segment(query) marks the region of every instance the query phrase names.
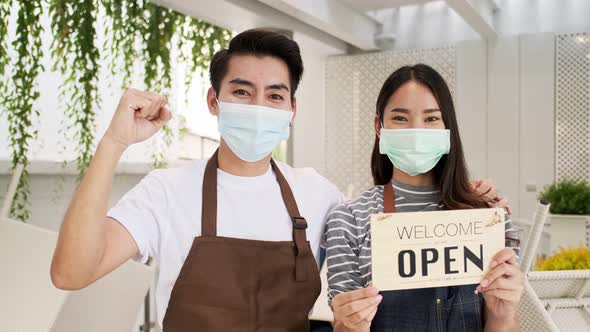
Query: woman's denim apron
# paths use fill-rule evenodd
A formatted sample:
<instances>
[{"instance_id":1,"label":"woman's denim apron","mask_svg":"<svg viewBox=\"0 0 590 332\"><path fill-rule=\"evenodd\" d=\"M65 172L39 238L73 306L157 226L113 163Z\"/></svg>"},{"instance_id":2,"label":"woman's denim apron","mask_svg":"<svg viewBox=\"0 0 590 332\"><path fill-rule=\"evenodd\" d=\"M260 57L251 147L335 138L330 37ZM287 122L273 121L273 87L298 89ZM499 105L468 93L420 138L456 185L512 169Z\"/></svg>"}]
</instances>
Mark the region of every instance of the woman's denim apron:
<instances>
[{"instance_id":1,"label":"woman's denim apron","mask_svg":"<svg viewBox=\"0 0 590 332\"><path fill-rule=\"evenodd\" d=\"M380 292L383 297L371 326L371 331L385 332L402 331L420 332L425 331L459 331L478 332L483 331L483 316L484 302L481 294L475 294L476 285L466 285L461 286L430 288Z\"/></svg>"}]
</instances>

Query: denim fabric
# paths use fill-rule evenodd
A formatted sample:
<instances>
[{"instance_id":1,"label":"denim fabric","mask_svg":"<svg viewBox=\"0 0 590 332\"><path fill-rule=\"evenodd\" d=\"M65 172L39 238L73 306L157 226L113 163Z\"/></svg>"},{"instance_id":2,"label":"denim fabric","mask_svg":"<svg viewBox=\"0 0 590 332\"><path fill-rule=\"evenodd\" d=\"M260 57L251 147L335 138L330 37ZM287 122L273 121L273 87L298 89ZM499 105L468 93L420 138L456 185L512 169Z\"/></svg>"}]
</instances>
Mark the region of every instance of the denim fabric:
<instances>
[{"instance_id":1,"label":"denim fabric","mask_svg":"<svg viewBox=\"0 0 590 332\"><path fill-rule=\"evenodd\" d=\"M381 292L383 298L371 326L371 331L380 332L395 332L450 331L483 332L483 314L484 302L481 294L475 294L476 285L458 286Z\"/></svg>"}]
</instances>

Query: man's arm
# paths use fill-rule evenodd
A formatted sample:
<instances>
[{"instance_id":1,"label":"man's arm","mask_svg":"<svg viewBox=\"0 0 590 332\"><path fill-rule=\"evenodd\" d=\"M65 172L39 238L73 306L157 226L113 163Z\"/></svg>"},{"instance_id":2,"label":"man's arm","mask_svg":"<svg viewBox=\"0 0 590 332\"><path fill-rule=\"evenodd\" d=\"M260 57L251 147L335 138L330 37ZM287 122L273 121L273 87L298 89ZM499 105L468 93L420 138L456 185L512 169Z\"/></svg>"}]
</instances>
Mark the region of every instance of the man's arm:
<instances>
[{"instance_id":1,"label":"man's arm","mask_svg":"<svg viewBox=\"0 0 590 332\"><path fill-rule=\"evenodd\" d=\"M107 138L102 140L99 144L95 155L66 213L51 266L51 277L55 286L62 289L79 289L84 287L108 273L138 253L138 248L131 236L124 227L115 220L105 217L108 207L108 198L112 188L112 181L116 166L125 148L116 142L111 141Z\"/></svg>"},{"instance_id":2,"label":"man's arm","mask_svg":"<svg viewBox=\"0 0 590 332\"><path fill-rule=\"evenodd\" d=\"M112 183L116 167L121 157L128 146L134 143L140 142L152 136L170 119L171 115L167 108L165 98L157 95L136 90L128 90L122 98L107 131L98 146L95 154L83 179L68 208L61 229L51 265L51 277L55 286L62 289L79 289L85 287L113 270L138 253L138 246L125 227L113 219L107 217L108 199L112 189Z\"/></svg>"}]
</instances>

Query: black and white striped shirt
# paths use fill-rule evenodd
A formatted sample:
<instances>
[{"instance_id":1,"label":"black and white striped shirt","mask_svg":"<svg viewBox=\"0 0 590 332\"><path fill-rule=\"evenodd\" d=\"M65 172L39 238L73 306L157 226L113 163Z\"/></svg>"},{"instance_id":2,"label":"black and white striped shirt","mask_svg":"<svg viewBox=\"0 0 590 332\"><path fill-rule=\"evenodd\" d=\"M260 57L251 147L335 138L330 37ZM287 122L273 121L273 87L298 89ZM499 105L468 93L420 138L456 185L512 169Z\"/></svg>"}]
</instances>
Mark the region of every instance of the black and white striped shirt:
<instances>
[{"instance_id":1,"label":"black and white striped shirt","mask_svg":"<svg viewBox=\"0 0 590 332\"><path fill-rule=\"evenodd\" d=\"M330 213L327 223L323 243L326 249L326 255L328 270L328 296L330 303L334 296L340 293L366 287L371 283L371 253L370 220L371 215L383 212L383 184L367 190L355 199L341 204ZM405 212L434 211L442 209L441 194L434 187L414 186L394 182L396 212ZM514 246L514 241L508 241L517 237L516 231L513 227L508 215L506 213L506 245L513 248L518 255L520 247Z\"/></svg>"}]
</instances>

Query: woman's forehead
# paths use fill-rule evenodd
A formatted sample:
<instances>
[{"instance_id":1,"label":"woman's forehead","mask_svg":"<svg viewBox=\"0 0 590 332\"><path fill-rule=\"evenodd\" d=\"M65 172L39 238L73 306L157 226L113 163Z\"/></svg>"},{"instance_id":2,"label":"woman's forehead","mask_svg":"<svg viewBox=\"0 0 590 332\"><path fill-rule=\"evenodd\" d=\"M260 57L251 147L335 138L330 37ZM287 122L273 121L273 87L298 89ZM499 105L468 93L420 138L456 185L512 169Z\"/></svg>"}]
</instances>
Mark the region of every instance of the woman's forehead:
<instances>
[{"instance_id":1,"label":"woman's forehead","mask_svg":"<svg viewBox=\"0 0 590 332\"><path fill-rule=\"evenodd\" d=\"M386 108L387 111L391 111L395 108L406 110L410 112L417 112L421 113L425 110L435 110L440 108L436 99L429 87L419 82L413 81L409 81L398 88L389 99Z\"/></svg>"}]
</instances>

